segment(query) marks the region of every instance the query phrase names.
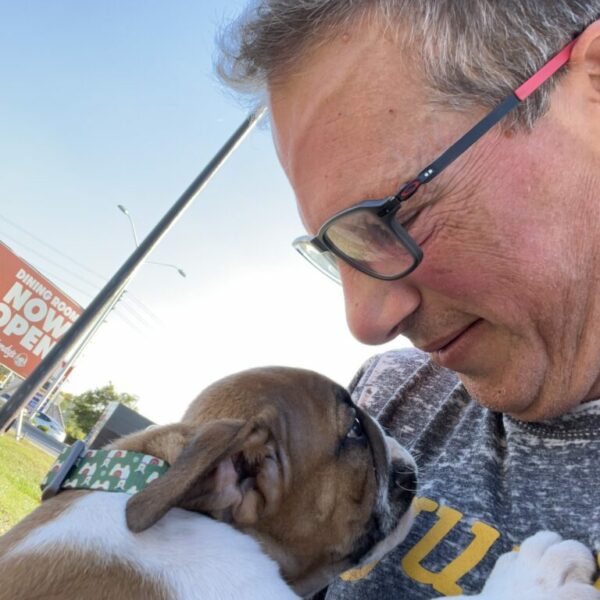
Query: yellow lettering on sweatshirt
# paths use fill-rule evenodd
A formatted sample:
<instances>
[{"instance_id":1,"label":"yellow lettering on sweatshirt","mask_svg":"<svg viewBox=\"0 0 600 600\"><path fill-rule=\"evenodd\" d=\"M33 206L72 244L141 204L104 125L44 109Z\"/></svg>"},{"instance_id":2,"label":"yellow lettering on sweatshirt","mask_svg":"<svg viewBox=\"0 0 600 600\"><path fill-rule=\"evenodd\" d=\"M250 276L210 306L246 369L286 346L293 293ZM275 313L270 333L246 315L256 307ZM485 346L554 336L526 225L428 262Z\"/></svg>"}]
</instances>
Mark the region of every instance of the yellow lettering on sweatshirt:
<instances>
[{"instance_id":1,"label":"yellow lettering on sweatshirt","mask_svg":"<svg viewBox=\"0 0 600 600\"><path fill-rule=\"evenodd\" d=\"M464 550L454 559L438 572L431 571L422 566L422 562L444 539L460 521L464 515L458 511L447 506L442 506L438 508L436 503L428 499L421 499L426 501L417 504L417 509L433 512L437 508L436 514L438 520L421 539L403 558L401 564L406 574L417 582L430 585L439 593L450 596L462 594L463 589L457 584L458 580L475 567L485 556L490 548L500 535L496 529L477 520L471 527L471 532L474 537Z\"/></svg>"},{"instance_id":2,"label":"yellow lettering on sweatshirt","mask_svg":"<svg viewBox=\"0 0 600 600\"><path fill-rule=\"evenodd\" d=\"M463 590L457 583L462 577L479 564L495 541L499 538L500 533L489 525L476 520L470 528L473 538L461 553L438 572L429 571L422 564L425 558L436 548L461 520L464 514L447 506L441 506L433 500L423 497L415 499L414 506L416 517L422 512L435 513L438 519L419 541L405 555L401 562L401 566L407 575L417 582L432 586L438 593L451 596L461 594ZM341 579L348 582L357 581L367 576L377 564L372 563L359 568L350 570L341 575Z\"/></svg>"}]
</instances>

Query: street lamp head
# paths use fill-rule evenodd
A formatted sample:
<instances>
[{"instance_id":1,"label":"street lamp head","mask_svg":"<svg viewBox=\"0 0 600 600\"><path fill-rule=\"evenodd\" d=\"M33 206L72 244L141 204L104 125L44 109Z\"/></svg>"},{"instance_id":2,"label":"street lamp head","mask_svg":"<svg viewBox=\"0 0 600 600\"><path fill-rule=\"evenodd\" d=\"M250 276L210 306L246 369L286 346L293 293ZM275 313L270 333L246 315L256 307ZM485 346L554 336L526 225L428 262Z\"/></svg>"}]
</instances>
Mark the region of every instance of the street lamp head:
<instances>
[{"instance_id":1,"label":"street lamp head","mask_svg":"<svg viewBox=\"0 0 600 600\"><path fill-rule=\"evenodd\" d=\"M134 240L136 247L138 247L139 243L134 223L132 218L126 207L120 204L116 205L120 211L126 215L129 221ZM181 276L185 278L186 277L186 273L176 265L170 263L166 263L154 261L147 260L144 262L151 264L155 264L169 267L175 269L179 274Z\"/></svg>"}]
</instances>

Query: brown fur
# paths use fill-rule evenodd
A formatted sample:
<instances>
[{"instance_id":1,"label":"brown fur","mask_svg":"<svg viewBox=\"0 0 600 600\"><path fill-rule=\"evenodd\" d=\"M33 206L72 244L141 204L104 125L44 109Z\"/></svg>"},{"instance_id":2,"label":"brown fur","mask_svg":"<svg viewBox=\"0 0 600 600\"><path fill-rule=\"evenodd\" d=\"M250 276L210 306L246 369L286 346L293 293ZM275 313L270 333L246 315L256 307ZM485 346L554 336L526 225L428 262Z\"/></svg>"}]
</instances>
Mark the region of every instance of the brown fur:
<instances>
[{"instance_id":1,"label":"brown fur","mask_svg":"<svg viewBox=\"0 0 600 600\"><path fill-rule=\"evenodd\" d=\"M107 599L134 600L142 597L146 600L168 600L166 592L156 585L143 579L132 569L120 564L101 564L93 554L76 554L62 548L54 548L51 553L19 556L3 561L0 567L1 576L0 600L52 600L78 598L102 600ZM32 531L59 517L71 504L89 492L68 490L45 502L0 538L0 559L6 555Z\"/></svg>"},{"instance_id":2,"label":"brown fur","mask_svg":"<svg viewBox=\"0 0 600 600\"><path fill-rule=\"evenodd\" d=\"M87 492L75 491L67 491L57 496L50 501L46 502L36 510L29 514L15 526L0 538L1 542L0 547L0 558L11 550L14 546L20 542L33 530L57 518L63 511L67 509L72 502Z\"/></svg>"},{"instance_id":3,"label":"brown fur","mask_svg":"<svg viewBox=\"0 0 600 600\"><path fill-rule=\"evenodd\" d=\"M131 499L128 509L128 523L138 530L129 512L143 514L143 528L150 526L153 519L147 500L159 509L155 517L173 505L207 513L226 521L260 540L266 552L280 564L285 578L300 594L314 586L314 580L330 579L342 570L351 566L347 559L369 520L377 488L372 447L356 445L340 450L339 445L355 418L355 411L345 390L327 378L308 371L280 368L266 370L258 369L233 375L210 386L191 405L184 416L179 439L171 429L167 438L161 439L156 429L121 440L117 444L119 448L148 452L151 448L158 457L182 453L168 474ZM258 489L258 498L254 508L241 517L215 504L220 498L207 494L214 486L211 476L219 460L206 465L199 459L211 453L212 442L201 438L197 452L186 454L180 444L190 446L201 425L230 422L232 418L263 428L262 450L276 447L282 463L278 476L269 478L263 489ZM214 438L222 457L243 453L248 461L248 448L230 448L225 435L216 434ZM195 488L182 491L178 486L183 481L183 473L188 473L188 483L195 481ZM264 488L278 492L270 502L264 498Z\"/></svg>"},{"instance_id":4,"label":"brown fur","mask_svg":"<svg viewBox=\"0 0 600 600\"><path fill-rule=\"evenodd\" d=\"M258 539L267 553L279 563L283 576L300 595L314 592L343 570L355 565L357 555L367 550L379 479L383 477L387 489L388 466L383 457L385 442L371 420L352 404L346 391L328 379L308 371L284 368L269 368L242 372L213 384L192 403L180 423L155 428L120 439L111 447L152 454L172 464L168 472L129 500L126 512L128 527L135 532L143 531L160 519L172 506L203 512L228 523ZM24 598L22 584L31 595L49 585L43 598L166 598L165 591L145 581L126 564L101 565L94 556L77 557L66 548L53 549L51 569L46 570L37 556L28 580L28 560L12 559L0 566L8 586L2 585L0 598ZM0 558L31 531L57 517L74 500L87 492L63 492L43 505L0 540ZM358 415L366 433L360 440L346 437Z\"/></svg>"},{"instance_id":5,"label":"brown fur","mask_svg":"<svg viewBox=\"0 0 600 600\"><path fill-rule=\"evenodd\" d=\"M170 600L171 596L157 583L143 578L135 569L120 561L107 562L90 553L82 554L61 547L45 553L15 557L2 564L2 572L0 590L0 600L141 600ZM68 564L67 570L60 567Z\"/></svg>"}]
</instances>

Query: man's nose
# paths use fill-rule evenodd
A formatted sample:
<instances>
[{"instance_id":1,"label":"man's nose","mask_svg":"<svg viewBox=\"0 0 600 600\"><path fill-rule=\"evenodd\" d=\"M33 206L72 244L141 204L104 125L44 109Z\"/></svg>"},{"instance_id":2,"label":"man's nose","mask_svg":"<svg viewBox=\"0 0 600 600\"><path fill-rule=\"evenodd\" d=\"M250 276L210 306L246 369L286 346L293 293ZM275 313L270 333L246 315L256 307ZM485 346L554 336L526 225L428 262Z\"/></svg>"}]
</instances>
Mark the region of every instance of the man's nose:
<instances>
[{"instance_id":1,"label":"man's nose","mask_svg":"<svg viewBox=\"0 0 600 600\"><path fill-rule=\"evenodd\" d=\"M420 292L407 278L394 281L385 281L376 279L366 275L346 265L341 265L340 269L345 301L346 317L349 328L354 337L363 343L374 345L386 343L401 334L406 328L405 320L419 307L421 300Z\"/></svg>"}]
</instances>

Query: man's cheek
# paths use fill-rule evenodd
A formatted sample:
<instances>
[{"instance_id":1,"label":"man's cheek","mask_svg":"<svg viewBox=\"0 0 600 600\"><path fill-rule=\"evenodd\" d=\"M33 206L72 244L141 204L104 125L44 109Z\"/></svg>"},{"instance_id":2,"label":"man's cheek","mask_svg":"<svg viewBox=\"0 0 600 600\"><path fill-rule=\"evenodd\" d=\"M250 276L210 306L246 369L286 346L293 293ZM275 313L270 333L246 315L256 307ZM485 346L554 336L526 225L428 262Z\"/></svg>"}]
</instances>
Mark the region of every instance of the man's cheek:
<instances>
[{"instance_id":1,"label":"man's cheek","mask_svg":"<svg viewBox=\"0 0 600 600\"><path fill-rule=\"evenodd\" d=\"M507 291L511 281L509 260L499 259L496 253L483 246L465 239L460 241L448 238L446 234L439 236L423 247L424 255L423 261L415 273L415 277L424 286L444 296L458 301L462 304L470 304L484 297L488 299L498 296Z\"/></svg>"}]
</instances>

